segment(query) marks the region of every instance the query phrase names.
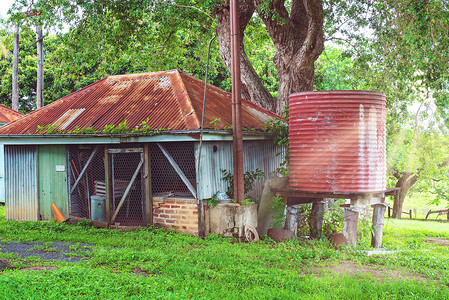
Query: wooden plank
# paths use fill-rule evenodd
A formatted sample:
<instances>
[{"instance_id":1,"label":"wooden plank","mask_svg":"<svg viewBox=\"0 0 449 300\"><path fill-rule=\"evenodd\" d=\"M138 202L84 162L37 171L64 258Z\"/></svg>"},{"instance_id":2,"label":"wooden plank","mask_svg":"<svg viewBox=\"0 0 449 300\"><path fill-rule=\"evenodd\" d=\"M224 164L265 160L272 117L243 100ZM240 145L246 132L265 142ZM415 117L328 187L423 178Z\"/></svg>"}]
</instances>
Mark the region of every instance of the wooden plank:
<instances>
[{"instance_id":1,"label":"wooden plank","mask_svg":"<svg viewBox=\"0 0 449 300\"><path fill-rule=\"evenodd\" d=\"M393 195L393 196L397 194L397 193L400 189L401 188L396 188L396 187L394 188L388 188L385 193L386 197L387 195L389 196Z\"/></svg>"},{"instance_id":2,"label":"wooden plank","mask_svg":"<svg viewBox=\"0 0 449 300\"><path fill-rule=\"evenodd\" d=\"M145 217L144 221L145 225L153 225L153 199L152 190L151 167L151 157L150 144L145 142L144 149L144 172L143 176L144 184L144 189L145 193L144 198L144 217Z\"/></svg>"},{"instance_id":3,"label":"wooden plank","mask_svg":"<svg viewBox=\"0 0 449 300\"><path fill-rule=\"evenodd\" d=\"M51 203L53 202L65 217L68 213L67 175L66 171L67 169L66 163L67 165L66 149L64 145L39 145L37 151L38 170L39 194L39 211L43 220L52 220L52 214ZM63 168L59 166L63 166L64 171L58 171Z\"/></svg>"},{"instance_id":4,"label":"wooden plank","mask_svg":"<svg viewBox=\"0 0 449 300\"><path fill-rule=\"evenodd\" d=\"M368 192L362 192L358 193L352 192L322 192L304 191L296 190L289 188L286 189L272 188L272 192L275 192L278 196L285 197L310 198L322 199L326 198L330 198L357 199L362 198L375 197L384 198L387 190Z\"/></svg>"},{"instance_id":5,"label":"wooden plank","mask_svg":"<svg viewBox=\"0 0 449 300\"><path fill-rule=\"evenodd\" d=\"M123 153L143 153L144 151L144 149L142 148L114 148L112 149L108 149L108 153L114 154Z\"/></svg>"}]
</instances>

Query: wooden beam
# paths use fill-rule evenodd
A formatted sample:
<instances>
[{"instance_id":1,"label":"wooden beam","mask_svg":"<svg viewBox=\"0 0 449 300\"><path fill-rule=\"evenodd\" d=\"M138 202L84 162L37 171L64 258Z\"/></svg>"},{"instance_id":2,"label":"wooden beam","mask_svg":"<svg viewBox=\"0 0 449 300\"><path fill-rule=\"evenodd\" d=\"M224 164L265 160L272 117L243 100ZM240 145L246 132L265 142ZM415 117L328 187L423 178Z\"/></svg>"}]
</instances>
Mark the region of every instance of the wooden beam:
<instances>
[{"instance_id":1,"label":"wooden beam","mask_svg":"<svg viewBox=\"0 0 449 300\"><path fill-rule=\"evenodd\" d=\"M343 225L343 234L347 240L349 245L355 245L357 242L357 229L359 214L359 210L349 207L351 208L345 208Z\"/></svg>"},{"instance_id":2,"label":"wooden beam","mask_svg":"<svg viewBox=\"0 0 449 300\"><path fill-rule=\"evenodd\" d=\"M387 204L383 203L378 203L380 204L376 204L372 205L373 207L372 232L371 247L378 248L380 248L382 244L383 231L384 221L384 217Z\"/></svg>"},{"instance_id":3,"label":"wooden beam","mask_svg":"<svg viewBox=\"0 0 449 300\"><path fill-rule=\"evenodd\" d=\"M320 238L322 233L322 227L324 215L324 210L325 202L319 201L321 202L314 202L312 206L312 209L310 215L310 221L309 219L310 225L310 237L315 239L316 238Z\"/></svg>"},{"instance_id":4,"label":"wooden beam","mask_svg":"<svg viewBox=\"0 0 449 300\"><path fill-rule=\"evenodd\" d=\"M97 152L99 148L99 145L97 145L94 149L85 165L82 170L75 182L70 191L70 194L72 194L75 189L80 181L82 177L86 171L93 158Z\"/></svg>"},{"instance_id":5,"label":"wooden beam","mask_svg":"<svg viewBox=\"0 0 449 300\"><path fill-rule=\"evenodd\" d=\"M108 224L110 224L111 216L111 201L113 196L112 195L112 179L111 166L112 166L111 162L111 158L109 154L108 153L108 148L107 144L104 148L104 159L105 175L106 197L105 207L106 213L106 220Z\"/></svg>"},{"instance_id":6,"label":"wooden beam","mask_svg":"<svg viewBox=\"0 0 449 300\"><path fill-rule=\"evenodd\" d=\"M145 225L153 225L153 201L152 190L151 167L151 157L150 144L145 142L144 147L144 170L143 174L144 188L144 221Z\"/></svg>"},{"instance_id":7,"label":"wooden beam","mask_svg":"<svg viewBox=\"0 0 449 300\"><path fill-rule=\"evenodd\" d=\"M324 199L322 198L316 198L298 197L286 197L287 199L286 205L289 206L301 204L311 203L320 202ZM277 192L276 194L278 195Z\"/></svg>"}]
</instances>

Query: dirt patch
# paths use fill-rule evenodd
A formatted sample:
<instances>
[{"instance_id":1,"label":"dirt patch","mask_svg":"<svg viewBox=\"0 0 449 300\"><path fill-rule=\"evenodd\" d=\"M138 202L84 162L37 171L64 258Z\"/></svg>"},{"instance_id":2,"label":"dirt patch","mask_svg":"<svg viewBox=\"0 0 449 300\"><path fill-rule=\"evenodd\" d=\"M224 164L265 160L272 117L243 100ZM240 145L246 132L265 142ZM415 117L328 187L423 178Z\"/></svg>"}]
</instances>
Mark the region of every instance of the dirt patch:
<instances>
[{"instance_id":1,"label":"dirt patch","mask_svg":"<svg viewBox=\"0 0 449 300\"><path fill-rule=\"evenodd\" d=\"M439 246L449 246L449 240L436 238L426 238L426 241L424 242L428 243L435 244Z\"/></svg>"},{"instance_id":2,"label":"dirt patch","mask_svg":"<svg viewBox=\"0 0 449 300\"><path fill-rule=\"evenodd\" d=\"M422 281L428 281L428 279L420 274L413 274L415 273L399 270L394 270L388 269L378 265L370 264L363 265L350 261L344 261L334 265L324 266L315 268L314 273L319 276L319 275L323 275L324 271L329 271L334 272L341 275L348 275L369 274L382 282L386 280L395 279L404 279Z\"/></svg>"},{"instance_id":3,"label":"dirt patch","mask_svg":"<svg viewBox=\"0 0 449 300\"><path fill-rule=\"evenodd\" d=\"M38 271L49 270L53 270L57 269L57 267L49 266L32 266L34 267L29 267L18 269L21 271L29 271L27 270Z\"/></svg>"},{"instance_id":4,"label":"dirt patch","mask_svg":"<svg viewBox=\"0 0 449 300\"><path fill-rule=\"evenodd\" d=\"M36 256L45 260L54 260L70 262L79 262L87 257L87 253L91 251L90 247L94 245L61 242L43 243L39 242L23 243L18 243L14 241L9 244L0 244L0 253L14 253L18 255L22 258L33 256Z\"/></svg>"},{"instance_id":5,"label":"dirt patch","mask_svg":"<svg viewBox=\"0 0 449 300\"><path fill-rule=\"evenodd\" d=\"M139 267L136 267L134 271L135 275L144 277L148 277L149 275L148 273L144 271Z\"/></svg>"}]
</instances>

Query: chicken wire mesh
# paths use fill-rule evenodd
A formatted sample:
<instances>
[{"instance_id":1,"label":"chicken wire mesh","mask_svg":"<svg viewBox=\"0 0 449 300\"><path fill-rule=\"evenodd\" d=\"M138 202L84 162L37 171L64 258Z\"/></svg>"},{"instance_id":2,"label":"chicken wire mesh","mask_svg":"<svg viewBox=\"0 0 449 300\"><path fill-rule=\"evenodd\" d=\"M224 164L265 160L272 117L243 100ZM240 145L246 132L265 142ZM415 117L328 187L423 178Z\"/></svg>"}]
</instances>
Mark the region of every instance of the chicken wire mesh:
<instances>
[{"instance_id":1,"label":"chicken wire mesh","mask_svg":"<svg viewBox=\"0 0 449 300\"><path fill-rule=\"evenodd\" d=\"M100 180L104 181L105 175L105 171L103 158L104 154L104 150L102 146L88 145L90 146L68 146L68 168L69 192L69 207L70 215L77 217L86 218L90 219L92 214L91 199L92 195L96 195L95 182ZM85 167L90 159L90 163L85 169Z\"/></svg>"},{"instance_id":2,"label":"chicken wire mesh","mask_svg":"<svg viewBox=\"0 0 449 300\"><path fill-rule=\"evenodd\" d=\"M143 170L143 148L132 148L133 152L110 153L111 158L112 192L112 201L111 206L112 212L112 216L116 215L116 218L111 221L117 225L143 225L144 219L143 209L144 199Z\"/></svg>"},{"instance_id":3,"label":"chicken wire mesh","mask_svg":"<svg viewBox=\"0 0 449 300\"><path fill-rule=\"evenodd\" d=\"M184 197L192 197L194 196L173 166L157 144L151 144L151 164L153 196L170 195ZM160 143L162 145L180 168L186 179L196 191L196 172L195 167L194 142L185 142L181 143L177 142L171 142L169 143Z\"/></svg>"},{"instance_id":4,"label":"chicken wire mesh","mask_svg":"<svg viewBox=\"0 0 449 300\"><path fill-rule=\"evenodd\" d=\"M78 217L101 221L106 221L106 213L105 209L106 195L105 151L103 145L89 145L85 146L73 145L68 147L68 153L69 207L70 215ZM142 145L129 145L108 148L108 154L110 163L111 193L111 213L113 223L117 225L128 225L135 226L144 224L144 199L145 195L144 184L144 157ZM191 184L191 188L196 193L196 177L194 151L194 143L160 143L166 153L165 155L158 144L150 144L152 192L155 197L163 195L170 196L192 197L192 192L186 185L173 165L177 166L182 171L183 177Z\"/></svg>"}]
</instances>

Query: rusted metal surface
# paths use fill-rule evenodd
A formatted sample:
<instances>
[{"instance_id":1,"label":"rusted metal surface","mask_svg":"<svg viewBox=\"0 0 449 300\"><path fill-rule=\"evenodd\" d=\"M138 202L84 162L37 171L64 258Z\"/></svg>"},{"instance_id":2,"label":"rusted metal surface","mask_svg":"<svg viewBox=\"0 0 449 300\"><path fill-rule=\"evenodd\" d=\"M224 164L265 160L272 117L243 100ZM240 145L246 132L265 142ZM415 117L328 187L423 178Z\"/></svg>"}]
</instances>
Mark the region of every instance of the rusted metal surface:
<instances>
[{"instance_id":1,"label":"rusted metal surface","mask_svg":"<svg viewBox=\"0 0 449 300\"><path fill-rule=\"evenodd\" d=\"M18 119L24 116L22 113L16 111L11 109L6 106L0 104L0 123L8 123Z\"/></svg>"},{"instance_id":2,"label":"rusted metal surface","mask_svg":"<svg viewBox=\"0 0 449 300\"><path fill-rule=\"evenodd\" d=\"M36 130L38 126L55 125L61 130L68 132L76 128L86 128L90 126L95 130L101 131L108 125L118 125L126 120L126 124L130 129L138 126L148 119L147 125L151 128L162 128L174 131L189 130L196 130L200 128L202 109L204 82L177 70L172 71L112 76L108 77L79 90L29 114L17 121L0 128L0 134L23 135L37 134ZM228 126L232 125L231 110L231 99L230 94L213 86L209 86L207 93L207 105L205 119L205 128L214 129L223 129ZM272 120L277 115L243 100L243 127L261 129L267 121ZM215 120L214 124L208 123Z\"/></svg>"},{"instance_id":3,"label":"rusted metal surface","mask_svg":"<svg viewBox=\"0 0 449 300\"><path fill-rule=\"evenodd\" d=\"M305 191L328 192L368 192L385 190L386 186L386 98L385 93L365 91L328 91L324 92L306 92L292 94L289 99L290 119L289 131L290 155L290 173L289 186L295 189Z\"/></svg>"}]
</instances>

